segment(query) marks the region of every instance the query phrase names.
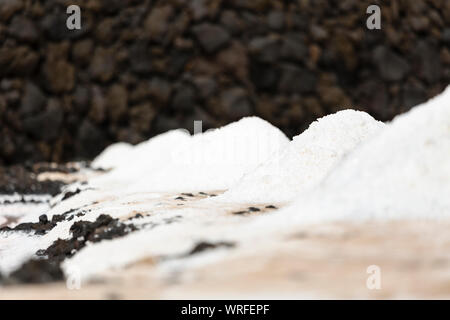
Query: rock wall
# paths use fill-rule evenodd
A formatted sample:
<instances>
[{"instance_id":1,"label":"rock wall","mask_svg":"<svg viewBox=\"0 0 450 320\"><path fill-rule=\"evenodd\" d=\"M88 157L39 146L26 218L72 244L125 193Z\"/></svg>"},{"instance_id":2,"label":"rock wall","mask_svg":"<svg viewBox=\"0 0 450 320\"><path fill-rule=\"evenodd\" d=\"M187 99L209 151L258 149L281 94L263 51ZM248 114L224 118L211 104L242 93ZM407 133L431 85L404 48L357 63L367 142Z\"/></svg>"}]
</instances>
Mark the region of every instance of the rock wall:
<instances>
[{"instance_id":1,"label":"rock wall","mask_svg":"<svg viewBox=\"0 0 450 320\"><path fill-rule=\"evenodd\" d=\"M387 120L442 91L450 81L450 0L413 1L309 0L288 1L274 0L52 0L0 0L0 165L28 161L57 161L92 157L109 144L116 141L139 142L157 133L176 127L193 128L193 120L203 120L203 129L219 126L247 115L258 115L284 130L289 135L299 134L314 118L349 107L367 111L379 120ZM82 30L69 31L66 27L66 6L79 4L82 15ZM366 25L366 9L371 4L379 4L382 13L381 30L367 30Z\"/></svg>"}]
</instances>

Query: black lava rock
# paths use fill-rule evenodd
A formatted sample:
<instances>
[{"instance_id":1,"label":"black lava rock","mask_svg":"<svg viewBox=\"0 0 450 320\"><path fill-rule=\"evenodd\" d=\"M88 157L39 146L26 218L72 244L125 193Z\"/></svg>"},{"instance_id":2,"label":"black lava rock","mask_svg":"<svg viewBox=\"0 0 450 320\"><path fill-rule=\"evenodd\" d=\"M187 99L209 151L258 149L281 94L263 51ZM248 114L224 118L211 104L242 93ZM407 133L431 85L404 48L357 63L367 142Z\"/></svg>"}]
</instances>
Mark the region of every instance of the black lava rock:
<instances>
[{"instance_id":1,"label":"black lava rock","mask_svg":"<svg viewBox=\"0 0 450 320\"><path fill-rule=\"evenodd\" d=\"M208 53L212 53L216 51L228 43L230 39L229 33L222 27L218 25L214 25L209 23L203 23L192 28L193 33L196 38L199 42L203 49Z\"/></svg>"},{"instance_id":2,"label":"black lava rock","mask_svg":"<svg viewBox=\"0 0 450 320\"><path fill-rule=\"evenodd\" d=\"M314 1L248 0L139 1L101 0L82 7L81 30L69 30L66 26L67 13L64 1L39 1L30 5L21 0L2 0L0 9L0 165L9 165L26 161L62 161L93 158L111 142L122 141L138 143L159 133L176 128L192 128L192 120L202 120L208 128L217 127L247 115L256 115L264 118L291 136L299 133L318 117L347 107L367 111L378 120L386 121L441 92L450 82L450 30L446 23L449 16L448 1L397 1L396 6L383 6L382 30L370 30L365 27L366 8L373 3L368 0L324 1L319 5Z\"/></svg>"}]
</instances>

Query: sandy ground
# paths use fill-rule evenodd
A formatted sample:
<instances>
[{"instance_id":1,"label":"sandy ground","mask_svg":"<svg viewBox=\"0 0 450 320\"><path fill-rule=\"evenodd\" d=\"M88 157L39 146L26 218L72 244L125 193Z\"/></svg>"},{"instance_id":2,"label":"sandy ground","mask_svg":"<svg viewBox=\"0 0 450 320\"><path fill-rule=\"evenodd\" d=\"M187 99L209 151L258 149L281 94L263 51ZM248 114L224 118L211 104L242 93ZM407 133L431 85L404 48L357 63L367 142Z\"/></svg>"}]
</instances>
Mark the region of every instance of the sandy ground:
<instances>
[{"instance_id":1,"label":"sandy ground","mask_svg":"<svg viewBox=\"0 0 450 320\"><path fill-rule=\"evenodd\" d=\"M66 283L0 287L0 299L256 299L400 299L409 298L432 299L450 299L450 221L392 221L359 223L347 222L298 227L291 232L286 232L282 241L256 243L248 250L237 250L238 254L225 255L220 259L213 259L208 263L204 263L170 272L171 268L162 268L163 262L151 256L120 270L104 272L101 277L84 284L78 289L69 289ZM207 195L184 196L184 201L174 200L180 193L143 201L148 203L159 202L164 205L158 208L174 210L182 205L208 213L211 208L201 201ZM220 207L216 216L222 223L233 213L252 204L238 206L232 205ZM380 289L368 288L367 281L377 276L366 272L371 265L379 269ZM69 182L84 180L79 174L68 174L63 177ZM46 173L40 179L61 179L53 173ZM120 218L124 221L137 213L131 210ZM260 206L261 210L257 215L272 211ZM124 199L123 206L133 205ZM98 205L112 199L103 199ZM220 194L221 190L208 193ZM201 259L208 252L199 254Z\"/></svg>"},{"instance_id":2,"label":"sandy ground","mask_svg":"<svg viewBox=\"0 0 450 320\"><path fill-rule=\"evenodd\" d=\"M346 298L353 299L450 298L450 235L448 231L450 221L433 222L415 221L398 221L393 222L356 224L352 223L326 224L308 228L300 228L283 242L275 243L270 247L259 247L255 243L255 250L197 268L191 268L177 274L161 274L157 263L151 258L132 265L123 270L105 273L102 278L83 285L80 289L69 290L65 283L45 285L0 288L0 299L185 299L256 298L285 299ZM381 289L369 289L365 283L374 274L367 274L367 268L372 265L379 266Z\"/></svg>"}]
</instances>

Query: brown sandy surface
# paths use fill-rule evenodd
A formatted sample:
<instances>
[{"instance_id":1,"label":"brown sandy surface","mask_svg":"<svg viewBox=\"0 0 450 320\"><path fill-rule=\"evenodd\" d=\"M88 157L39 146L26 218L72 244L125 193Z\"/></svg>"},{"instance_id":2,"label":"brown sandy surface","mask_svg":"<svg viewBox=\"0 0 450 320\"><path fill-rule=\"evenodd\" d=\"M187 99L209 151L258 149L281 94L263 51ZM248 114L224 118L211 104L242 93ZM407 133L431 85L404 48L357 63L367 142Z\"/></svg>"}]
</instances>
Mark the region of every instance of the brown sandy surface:
<instances>
[{"instance_id":1,"label":"brown sandy surface","mask_svg":"<svg viewBox=\"0 0 450 320\"><path fill-rule=\"evenodd\" d=\"M0 299L169 299L262 298L287 299L310 298L350 298L387 299L410 298L450 298L450 235L448 231L450 221L433 222L415 221L397 221L392 222L355 224L351 223L326 224L300 228L281 242L277 242L270 246L260 247L256 242L254 248L198 267L188 268L176 274L161 273L158 264L151 258L119 271L106 272L103 278L83 285L80 290L69 290L64 283L47 285L8 287L0 289ZM366 269L371 265L379 265L381 273L381 289L369 290L365 284L369 276Z\"/></svg>"}]
</instances>

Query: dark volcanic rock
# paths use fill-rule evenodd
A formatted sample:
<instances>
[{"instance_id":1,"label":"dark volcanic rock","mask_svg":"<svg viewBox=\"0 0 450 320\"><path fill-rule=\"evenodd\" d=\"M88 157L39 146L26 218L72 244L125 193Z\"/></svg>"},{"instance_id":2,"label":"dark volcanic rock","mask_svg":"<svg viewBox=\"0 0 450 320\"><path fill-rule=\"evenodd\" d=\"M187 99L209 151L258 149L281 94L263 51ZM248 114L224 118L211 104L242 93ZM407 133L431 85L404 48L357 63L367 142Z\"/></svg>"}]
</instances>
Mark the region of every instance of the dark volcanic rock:
<instances>
[{"instance_id":1,"label":"dark volcanic rock","mask_svg":"<svg viewBox=\"0 0 450 320\"><path fill-rule=\"evenodd\" d=\"M62 281L64 278L63 272L58 263L53 262L45 260L30 260L25 263L17 270L10 274L9 278L5 279L5 284L13 285L26 283L27 284L39 284L60 281Z\"/></svg>"},{"instance_id":2,"label":"dark volcanic rock","mask_svg":"<svg viewBox=\"0 0 450 320\"><path fill-rule=\"evenodd\" d=\"M397 81L403 79L409 71L410 67L407 61L406 61L400 56L391 50L383 46L381 46L375 49L373 57L374 61L383 80L390 81Z\"/></svg>"},{"instance_id":3,"label":"dark volcanic rock","mask_svg":"<svg viewBox=\"0 0 450 320\"><path fill-rule=\"evenodd\" d=\"M165 6L153 8L150 12L145 22L145 29L151 39L159 41L162 41L167 34L169 27L169 21L172 16L174 12L173 8L169 5L165 5Z\"/></svg>"},{"instance_id":4,"label":"dark volcanic rock","mask_svg":"<svg viewBox=\"0 0 450 320\"><path fill-rule=\"evenodd\" d=\"M28 42L34 42L38 40L39 34L36 26L33 21L25 17L21 16L15 16L12 21L9 27L9 33L14 37L21 41Z\"/></svg>"},{"instance_id":5,"label":"dark volcanic rock","mask_svg":"<svg viewBox=\"0 0 450 320\"><path fill-rule=\"evenodd\" d=\"M283 39L282 43L281 52L281 56L285 59L289 59L299 61L306 61L309 54L309 51L305 43L304 39L300 36L296 34L290 34L285 38Z\"/></svg>"},{"instance_id":6,"label":"dark volcanic rock","mask_svg":"<svg viewBox=\"0 0 450 320\"><path fill-rule=\"evenodd\" d=\"M187 256L191 256L200 253L214 249L219 248L232 248L236 245L235 244L230 242L218 242L214 243L206 242L198 242L191 250L187 255Z\"/></svg>"},{"instance_id":7,"label":"dark volcanic rock","mask_svg":"<svg viewBox=\"0 0 450 320\"><path fill-rule=\"evenodd\" d=\"M2 0L0 4L0 20L1 22L5 22L12 16L17 12L21 10L23 6L23 1L19 0Z\"/></svg>"},{"instance_id":8,"label":"dark volcanic rock","mask_svg":"<svg viewBox=\"0 0 450 320\"><path fill-rule=\"evenodd\" d=\"M74 92L73 103L74 108L76 113L84 113L89 107L89 102L91 98L91 92L88 87L82 86L77 86Z\"/></svg>"},{"instance_id":9,"label":"dark volcanic rock","mask_svg":"<svg viewBox=\"0 0 450 320\"><path fill-rule=\"evenodd\" d=\"M42 140L48 141L53 140L59 136L60 131L63 120L64 115L59 103L57 100L51 100L46 110L33 116L28 117L23 120L23 126L25 131L30 134Z\"/></svg>"},{"instance_id":10,"label":"dark volcanic rock","mask_svg":"<svg viewBox=\"0 0 450 320\"><path fill-rule=\"evenodd\" d=\"M222 27L218 25L214 25L209 23L204 23L193 27L192 30L196 38L199 42L203 49L208 53L212 53L216 51L220 48L227 44L230 39L229 33Z\"/></svg>"},{"instance_id":11,"label":"dark volcanic rock","mask_svg":"<svg viewBox=\"0 0 450 320\"><path fill-rule=\"evenodd\" d=\"M131 57L130 62L130 66L131 70L139 74L149 73L152 69L152 65L150 57L150 52L145 42L141 42L134 44L130 49L130 55Z\"/></svg>"},{"instance_id":12,"label":"dark volcanic rock","mask_svg":"<svg viewBox=\"0 0 450 320\"><path fill-rule=\"evenodd\" d=\"M46 78L48 89L54 93L60 93L70 91L74 88L75 82L75 70L73 66L69 62L62 60L54 61L48 60L43 69L45 80Z\"/></svg>"},{"instance_id":13,"label":"dark volcanic rock","mask_svg":"<svg viewBox=\"0 0 450 320\"><path fill-rule=\"evenodd\" d=\"M114 219L110 216L106 215L101 215L93 222L87 222L83 221L75 222L70 229L72 233L72 241L76 239L75 241L82 243L87 241L94 242L98 242L104 240L110 240L119 237L121 237L136 229L131 225L126 225L119 222L118 219ZM55 256L55 251L51 251L53 247L51 247L47 250L47 254L53 257ZM66 255L70 253L71 252L66 252Z\"/></svg>"},{"instance_id":14,"label":"dark volcanic rock","mask_svg":"<svg viewBox=\"0 0 450 320\"><path fill-rule=\"evenodd\" d=\"M314 73L304 68L301 68L291 64L287 64L282 66L282 71L281 79L279 85L279 90L284 93L293 93L297 92L300 93L305 93L314 90L316 85L317 79Z\"/></svg>"},{"instance_id":15,"label":"dark volcanic rock","mask_svg":"<svg viewBox=\"0 0 450 320\"><path fill-rule=\"evenodd\" d=\"M82 190L78 188L74 191L71 191L65 192L63 198L60 200L62 201L66 200L82 192Z\"/></svg>"},{"instance_id":16,"label":"dark volcanic rock","mask_svg":"<svg viewBox=\"0 0 450 320\"><path fill-rule=\"evenodd\" d=\"M221 15L220 20L221 24L232 34L238 34L243 29L244 25L243 21L242 20L235 11L228 10L224 10Z\"/></svg>"},{"instance_id":17,"label":"dark volcanic rock","mask_svg":"<svg viewBox=\"0 0 450 320\"><path fill-rule=\"evenodd\" d=\"M79 41L75 43L72 50L72 54L73 58L79 65L84 66L88 64L91 60L94 47L94 42L90 39L85 39Z\"/></svg>"},{"instance_id":18,"label":"dark volcanic rock","mask_svg":"<svg viewBox=\"0 0 450 320\"><path fill-rule=\"evenodd\" d=\"M18 225L13 228L6 227L4 228L0 228L0 232L13 232L20 231L29 232L33 232L37 235L43 235L56 226L56 222L52 221L50 222L45 215L39 217L39 222L35 223L22 223Z\"/></svg>"},{"instance_id":19,"label":"dark volcanic rock","mask_svg":"<svg viewBox=\"0 0 450 320\"><path fill-rule=\"evenodd\" d=\"M77 137L78 147L78 154L83 157L91 158L98 154L102 150L102 146L105 145L106 138L103 132L97 127L88 120L84 120L79 129Z\"/></svg>"},{"instance_id":20,"label":"dark volcanic rock","mask_svg":"<svg viewBox=\"0 0 450 320\"><path fill-rule=\"evenodd\" d=\"M34 114L41 110L45 106L46 102L46 97L39 87L35 85L31 82L27 82L25 89L24 95L22 99L20 110L21 114L25 115Z\"/></svg>"},{"instance_id":21,"label":"dark volcanic rock","mask_svg":"<svg viewBox=\"0 0 450 320\"><path fill-rule=\"evenodd\" d=\"M249 44L249 48L250 54L254 55L256 59L262 62L275 62L279 57L281 53L280 48L280 43L277 38L267 37L262 38L256 38L252 40Z\"/></svg>"},{"instance_id":22,"label":"dark volcanic rock","mask_svg":"<svg viewBox=\"0 0 450 320\"><path fill-rule=\"evenodd\" d=\"M267 23L270 28L275 30L279 30L283 29L285 22L285 15L283 11L271 11L267 17Z\"/></svg>"},{"instance_id":23,"label":"dark volcanic rock","mask_svg":"<svg viewBox=\"0 0 450 320\"><path fill-rule=\"evenodd\" d=\"M426 91L425 89L421 84L417 83L409 83L404 86L403 93L403 103L406 108L407 109L411 109L410 108L426 101L427 97Z\"/></svg>"},{"instance_id":24,"label":"dark volcanic rock","mask_svg":"<svg viewBox=\"0 0 450 320\"><path fill-rule=\"evenodd\" d=\"M117 32L116 24L116 20L111 18L106 18L98 24L96 29L95 32L96 39L101 43L106 44L106 45L111 43L114 42Z\"/></svg>"},{"instance_id":25,"label":"dark volcanic rock","mask_svg":"<svg viewBox=\"0 0 450 320\"><path fill-rule=\"evenodd\" d=\"M19 46L17 47L4 47L0 48L0 75L10 75L12 74L18 76L29 75L34 71L37 64L39 60L38 54L26 46Z\"/></svg>"},{"instance_id":26,"label":"dark volcanic rock","mask_svg":"<svg viewBox=\"0 0 450 320\"><path fill-rule=\"evenodd\" d=\"M80 37L90 29L87 23L86 19L82 19L82 26L81 30L70 30L66 27L66 23L68 15L66 13L61 7L59 7L52 12L47 13L41 22L41 27L50 40L55 41L67 40L72 39L76 39Z\"/></svg>"},{"instance_id":27,"label":"dark volcanic rock","mask_svg":"<svg viewBox=\"0 0 450 320\"><path fill-rule=\"evenodd\" d=\"M41 164L36 164L31 167L20 166L18 165L7 167L0 166L0 194L12 194L16 193L21 194L49 194L53 196L60 194L62 187L66 184L60 181L49 181L51 180L38 181L37 176L39 173L51 170L55 172L62 172L66 173L69 172L67 168L61 166L56 168L50 168Z\"/></svg>"},{"instance_id":28,"label":"dark volcanic rock","mask_svg":"<svg viewBox=\"0 0 450 320\"><path fill-rule=\"evenodd\" d=\"M122 237L137 229L132 225L126 225L107 215L100 215L94 222L80 221L76 222L69 228L73 238L66 240L59 239L46 249L37 251L37 255L40 259L32 259L23 264L20 268L13 272L9 277L4 280L4 283L8 285L26 283L45 283L59 281L64 279L60 264L64 259L73 255L78 251L85 246L87 242L97 242ZM43 216L41 220L46 220Z\"/></svg>"},{"instance_id":29,"label":"dark volcanic rock","mask_svg":"<svg viewBox=\"0 0 450 320\"><path fill-rule=\"evenodd\" d=\"M171 92L172 88L169 82L163 79L155 77L153 77L150 82L149 85L149 92L150 96L158 102L163 105L167 105Z\"/></svg>"},{"instance_id":30,"label":"dark volcanic rock","mask_svg":"<svg viewBox=\"0 0 450 320\"><path fill-rule=\"evenodd\" d=\"M125 87L121 85L116 84L111 87L108 92L106 99L106 103L108 107L107 111L108 111L110 119L115 123L116 123L125 115L127 111L128 101L128 93Z\"/></svg>"},{"instance_id":31,"label":"dark volcanic rock","mask_svg":"<svg viewBox=\"0 0 450 320\"><path fill-rule=\"evenodd\" d=\"M442 33L442 41L448 44L450 44L450 27L448 27L444 29Z\"/></svg>"},{"instance_id":32,"label":"dark volcanic rock","mask_svg":"<svg viewBox=\"0 0 450 320\"><path fill-rule=\"evenodd\" d=\"M365 27L366 11L371 1L307 1L253 0L197 0L155 1L115 0L81 1L81 30L69 30L66 26L66 1L44 1L0 0L0 164L10 164L28 161L58 161L93 157L110 143L120 140L137 143L164 131L181 127L192 127L192 120L202 120L207 128L221 126L244 115L255 115L265 118L289 135L297 135L317 117L349 107L366 111L379 120L387 121L416 104L438 94L450 83L450 30L446 22L450 20L450 6L446 0L419 1L396 1L394 5L383 6L382 30L369 30Z\"/></svg>"},{"instance_id":33,"label":"dark volcanic rock","mask_svg":"<svg viewBox=\"0 0 450 320\"><path fill-rule=\"evenodd\" d=\"M68 42L61 42L63 43L49 44L46 51L46 58L42 67L42 71L46 84L47 89L52 92L57 94L70 91L75 87L75 68L68 60L68 53L70 46Z\"/></svg>"},{"instance_id":34,"label":"dark volcanic rock","mask_svg":"<svg viewBox=\"0 0 450 320\"><path fill-rule=\"evenodd\" d=\"M438 50L436 46L429 42L425 41L420 41L414 51L417 60L417 70L420 77L425 80L429 83L433 83L439 80L440 76L441 64Z\"/></svg>"},{"instance_id":35,"label":"dark volcanic rock","mask_svg":"<svg viewBox=\"0 0 450 320\"><path fill-rule=\"evenodd\" d=\"M236 120L241 118L247 116L251 115L252 111L252 106L250 101L244 89L237 87L236 88L232 88L223 92L221 96L221 102L224 109L229 118Z\"/></svg>"},{"instance_id":36,"label":"dark volcanic rock","mask_svg":"<svg viewBox=\"0 0 450 320\"><path fill-rule=\"evenodd\" d=\"M217 83L214 79L207 77L199 77L195 79L194 78L194 82L198 91L200 96L204 99L205 99L209 97L215 93L217 89Z\"/></svg>"},{"instance_id":37,"label":"dark volcanic rock","mask_svg":"<svg viewBox=\"0 0 450 320\"><path fill-rule=\"evenodd\" d=\"M95 51L92 60L90 68L92 76L96 79L102 82L106 82L112 79L115 73L115 62L114 51L112 48L108 48L98 47Z\"/></svg>"},{"instance_id":38,"label":"dark volcanic rock","mask_svg":"<svg viewBox=\"0 0 450 320\"><path fill-rule=\"evenodd\" d=\"M130 119L131 125L137 132L144 133L148 132L151 128L153 120L156 114L154 107L149 103L143 103L133 107L130 112Z\"/></svg>"},{"instance_id":39,"label":"dark volcanic rock","mask_svg":"<svg viewBox=\"0 0 450 320\"><path fill-rule=\"evenodd\" d=\"M175 109L180 110L191 110L194 106L196 99L196 91L194 87L192 85L188 84L180 84L178 88L175 90L173 98L172 105Z\"/></svg>"},{"instance_id":40,"label":"dark volcanic rock","mask_svg":"<svg viewBox=\"0 0 450 320\"><path fill-rule=\"evenodd\" d=\"M276 88L280 74L280 69L272 65L262 64L256 62L252 62L250 68L251 78L255 86L259 89L268 89L274 91L276 90Z\"/></svg>"}]
</instances>

